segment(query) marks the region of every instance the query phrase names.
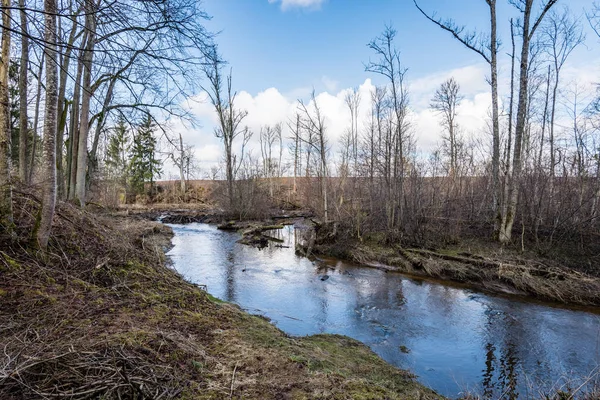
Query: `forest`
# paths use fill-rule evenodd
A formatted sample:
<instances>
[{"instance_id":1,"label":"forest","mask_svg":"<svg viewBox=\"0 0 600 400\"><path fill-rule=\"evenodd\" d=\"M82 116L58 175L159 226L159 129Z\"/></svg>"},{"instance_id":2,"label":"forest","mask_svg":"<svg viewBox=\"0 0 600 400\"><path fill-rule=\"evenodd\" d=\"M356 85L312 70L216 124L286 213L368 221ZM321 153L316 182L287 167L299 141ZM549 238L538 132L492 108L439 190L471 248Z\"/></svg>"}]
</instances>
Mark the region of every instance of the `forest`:
<instances>
[{"instance_id":1,"label":"forest","mask_svg":"<svg viewBox=\"0 0 600 400\"><path fill-rule=\"evenodd\" d=\"M600 41L600 3L590 1L582 11L561 0L480 0L484 16L476 25L444 16L432 2L414 0L405 4L419 15L418 23L449 38L453 51L465 50L485 66L485 84L490 93L484 129L473 133L460 124L466 92L454 75L447 78L430 94L428 107L441 133L433 149L420 148L410 81L413 70L398 43L406 33L402 26L382 21L379 34L355 45L368 48L369 58L350 66L376 82L367 91L358 87L343 90L344 122L327 116L325 100L314 87L307 96L290 99L293 109L285 119L251 128L248 111L240 103L241 83L235 74L246 66L231 63L219 44L221 33L209 27L212 18L199 0L2 0L0 71L0 274L5 276L0 298L20 321L0 328L0 342L14 351L0 367L0 392L11 398L84 398L87 393L112 398L177 398L180 382L173 372L150 373L151 364L162 356L154 347L152 360L131 372L142 384L123 383L95 369L100 385L61 379L62 368L50 373L53 359L77 369L81 359L58 354L53 346L35 349L48 364L22 364L10 335L32 334L20 295L42 296L42 307L54 307L72 274L87 290L86 301L106 302L104 288L135 288L125 275L152 274L147 265L164 263L164 241L138 254L136 248L152 235L170 235L155 225L146 228L140 220L117 235L124 243L115 243L111 233L132 213L154 218L161 213L203 223L207 216L228 229L244 229L257 237L291 215L304 218L313 228L300 254L329 257L462 284L490 292L533 297L556 303L595 307L600 306L600 94L596 86L572 78L569 70L572 54ZM143 302L172 307L167 285L176 286L175 303L209 304L211 318L219 313L212 299L201 299L168 271L155 278L169 284L144 289ZM391 398L406 389L419 398L437 395L419 387L381 366L383 389L363 398ZM204 160L188 134L204 124L220 145L217 164ZM232 378L223 375L213 398L234 398L235 361ZM272 383L263 383L274 390L239 392L240 398L274 398L285 389ZM134 353L105 352L100 362L109 371ZM334 398L326 379L315 383L323 397L302 386L310 398ZM193 113L193 101L203 102L212 115L203 120ZM17 288L29 269L36 271L24 295ZM261 330L228 308L228 320L244 319L244 330ZM177 320L173 329L192 329L190 320ZM325 365L344 365L345 359L326 360ZM47 285L53 288L43 296L34 291ZM59 279L48 272L56 267L62 271ZM343 374L361 376L360 368ZM285 340L284 349L298 345ZM144 329L156 329L154 319ZM146 357L138 348L134 357ZM320 356L301 353L312 360Z\"/></svg>"}]
</instances>

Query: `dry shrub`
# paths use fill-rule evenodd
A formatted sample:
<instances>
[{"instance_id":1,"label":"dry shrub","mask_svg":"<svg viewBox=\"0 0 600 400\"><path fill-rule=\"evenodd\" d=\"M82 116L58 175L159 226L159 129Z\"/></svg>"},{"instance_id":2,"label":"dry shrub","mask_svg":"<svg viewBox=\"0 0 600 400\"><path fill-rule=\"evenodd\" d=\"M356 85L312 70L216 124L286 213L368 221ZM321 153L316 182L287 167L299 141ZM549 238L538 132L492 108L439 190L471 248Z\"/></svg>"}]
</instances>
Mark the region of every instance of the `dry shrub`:
<instances>
[{"instance_id":1,"label":"dry shrub","mask_svg":"<svg viewBox=\"0 0 600 400\"><path fill-rule=\"evenodd\" d=\"M133 316L116 310L140 308L140 299L132 291L131 285L150 284L155 296L165 295L171 283L178 282L178 277L168 269L160 270L150 267L164 262L160 243L153 239L158 231L168 235L159 224L122 220L121 229L116 230L112 218L97 216L67 203L58 203L48 253L42 253L33 247L31 236L40 204L36 194L16 191L15 198L16 237L0 237L0 341L3 346L3 357L0 363L0 397L9 399L30 398L174 398L181 392L182 378L170 367L160 362L160 353L150 351L127 335ZM190 292L177 294L192 304L203 302Z\"/></svg>"}]
</instances>

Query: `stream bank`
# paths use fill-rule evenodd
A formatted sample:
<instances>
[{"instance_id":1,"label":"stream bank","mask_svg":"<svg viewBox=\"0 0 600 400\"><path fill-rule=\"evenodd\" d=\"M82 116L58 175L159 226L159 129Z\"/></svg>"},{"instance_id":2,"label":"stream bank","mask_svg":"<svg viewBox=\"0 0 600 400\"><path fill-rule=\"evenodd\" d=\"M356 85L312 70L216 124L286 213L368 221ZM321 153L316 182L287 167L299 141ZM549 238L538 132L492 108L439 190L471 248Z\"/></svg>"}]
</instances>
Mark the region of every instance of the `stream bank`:
<instances>
[{"instance_id":1,"label":"stream bank","mask_svg":"<svg viewBox=\"0 0 600 400\"><path fill-rule=\"evenodd\" d=\"M211 295L236 304L251 313L265 316L286 333L298 337L323 333L347 335L369 346L374 352L393 365L413 371L421 383L450 398L459 398L469 392L491 399L539 398L552 399L558 390L580 388L578 395L600 385L600 376L596 373L599 356L600 314L559 307L512 296L494 296L472 291L462 285L454 285L421 278L410 278L402 274L322 256L307 258L296 253L294 247L300 228L289 226L266 233L280 240L260 249L240 243L241 233L218 229L214 224L192 223L171 226L175 233L174 246L168 253L175 269L189 281L204 285Z\"/></svg>"},{"instance_id":2,"label":"stream bank","mask_svg":"<svg viewBox=\"0 0 600 400\"><path fill-rule=\"evenodd\" d=\"M484 240L475 240L450 246L442 245L436 248L426 248L387 243L376 235L367 236L361 241L342 234L335 228L335 224L322 224L305 210L281 211L267 219L259 221L244 221L228 219L221 211L213 209L198 210L159 207L155 209L138 209L133 212L148 219L159 219L166 223L206 223L218 225L228 230L237 231L243 234L242 243L264 248L270 240L259 233L263 227L296 224L305 233L296 246L302 255L334 257L374 268L403 273L411 276L431 278L442 281L459 283L485 292L521 296L562 305L600 307L600 271L589 259L587 268L573 268L561 260L540 256L532 252L524 253L508 247L499 247Z\"/></svg>"},{"instance_id":3,"label":"stream bank","mask_svg":"<svg viewBox=\"0 0 600 400\"><path fill-rule=\"evenodd\" d=\"M516 295L564 305L600 307L600 269L588 268L585 272L563 265L560 261L522 253L506 248L497 249L482 241L436 248L420 248L396 244L384 243L376 238L367 238L362 241L348 238L338 234L332 224L326 226L312 220L298 244L299 251L306 255L330 256L375 268L407 274L411 276L433 278L440 281L454 282L490 293Z\"/></svg>"},{"instance_id":4,"label":"stream bank","mask_svg":"<svg viewBox=\"0 0 600 400\"><path fill-rule=\"evenodd\" d=\"M437 394L417 382L411 374L389 365L358 341L340 335L315 335L303 338L289 337L263 318L247 314L234 305L216 299L169 268L163 252L170 247L171 230L164 225L132 217L85 211L63 202L58 205L48 254L41 254L29 246L28 237L39 205L33 200L18 205L17 238L0 238L0 338L4 355L0 370L0 398L27 399L58 397L72 399L88 397L112 399L122 398L247 399L439 399Z\"/></svg>"}]
</instances>

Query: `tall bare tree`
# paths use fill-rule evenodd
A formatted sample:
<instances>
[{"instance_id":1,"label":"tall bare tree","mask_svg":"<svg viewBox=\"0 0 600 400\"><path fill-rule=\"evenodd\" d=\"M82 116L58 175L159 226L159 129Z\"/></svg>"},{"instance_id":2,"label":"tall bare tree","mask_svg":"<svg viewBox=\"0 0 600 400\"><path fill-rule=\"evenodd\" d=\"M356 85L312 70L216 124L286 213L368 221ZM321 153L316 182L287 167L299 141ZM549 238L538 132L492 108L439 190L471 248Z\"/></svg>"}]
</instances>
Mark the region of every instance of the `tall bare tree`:
<instances>
[{"instance_id":1,"label":"tall bare tree","mask_svg":"<svg viewBox=\"0 0 600 400\"><path fill-rule=\"evenodd\" d=\"M416 0L413 0L415 5L424 16L442 29L451 33L453 37L469 49L480 55L490 66L490 82L492 94L492 180L493 191L492 208L494 216L494 237L499 238L503 218L502 216L501 197L502 195L500 175L500 134L499 111L498 78L498 50L499 44L497 36L497 23L496 0L484 0L489 7L490 25L489 35L483 35L476 32L466 32L466 27L458 25L452 20L447 20L437 19L425 12L418 4Z\"/></svg>"},{"instance_id":2,"label":"tall bare tree","mask_svg":"<svg viewBox=\"0 0 600 400\"><path fill-rule=\"evenodd\" d=\"M28 103L27 99L28 83L29 51L29 37L27 25L27 18L25 10L25 0L19 0L20 16L21 55L19 73L19 93L20 97L19 122L19 176L22 182L27 182L28 178L28 160L27 156L29 132L28 125Z\"/></svg>"},{"instance_id":3,"label":"tall bare tree","mask_svg":"<svg viewBox=\"0 0 600 400\"><path fill-rule=\"evenodd\" d=\"M555 137L556 117L557 104L561 70L571 53L584 41L585 37L581 24L578 19L572 16L568 8L566 6L560 13L555 11L549 13L547 20L541 27L541 31L544 48L550 58L550 62L553 73L552 82L552 89L550 101L549 120L549 138L550 164L551 188L553 185L553 179L555 175L556 163Z\"/></svg>"},{"instance_id":4,"label":"tall bare tree","mask_svg":"<svg viewBox=\"0 0 600 400\"><path fill-rule=\"evenodd\" d=\"M40 106L42 94L42 74L44 66L45 58L45 54L43 51L40 58L37 76L37 88L36 92L34 113L33 130L33 141L31 147L31 154L29 164L27 182L31 183L33 178L33 174L35 167L36 158L37 154L37 143L39 118L40 110Z\"/></svg>"},{"instance_id":5,"label":"tall bare tree","mask_svg":"<svg viewBox=\"0 0 600 400\"><path fill-rule=\"evenodd\" d=\"M2 0L2 31L0 61L0 230L12 234L13 227L12 193L11 170L11 139L9 101L9 77L11 30L11 0Z\"/></svg>"},{"instance_id":6,"label":"tall bare tree","mask_svg":"<svg viewBox=\"0 0 600 400\"><path fill-rule=\"evenodd\" d=\"M43 190L42 207L40 213L39 226L36 233L38 245L43 250L47 249L55 208L57 187L56 182L56 143L57 124L58 74L57 69L58 61L56 44L57 38L57 7L56 0L45 0L44 5L45 20L44 39L44 50L46 54L46 97L45 108L43 148L44 159L43 166Z\"/></svg>"},{"instance_id":7,"label":"tall bare tree","mask_svg":"<svg viewBox=\"0 0 600 400\"><path fill-rule=\"evenodd\" d=\"M87 40L84 46L82 62L83 71L82 86L82 95L80 119L79 124L77 156L77 167L75 183L75 193L74 200L84 207L86 201L88 154L88 136L90 129L90 104L92 96L92 79L93 69L94 49L96 42L96 4L94 0L85 0L84 4L85 24L85 29L87 33Z\"/></svg>"},{"instance_id":8,"label":"tall bare tree","mask_svg":"<svg viewBox=\"0 0 600 400\"><path fill-rule=\"evenodd\" d=\"M323 214L325 223L329 223L329 210L328 193L329 173L327 161L328 153L328 143L326 134L325 119L317 100L314 89L311 95L311 99L308 105L300 99L298 105L298 111L301 116L300 121L300 125L303 131L307 133L307 137L302 139L306 146L313 148L317 153L319 157L319 169L318 171L321 190L321 197L323 208Z\"/></svg>"},{"instance_id":9,"label":"tall bare tree","mask_svg":"<svg viewBox=\"0 0 600 400\"><path fill-rule=\"evenodd\" d=\"M381 75L387 79L389 87L388 96L392 117L389 121L390 125L389 137L387 141L390 164L387 194L388 202L388 224L390 228L395 228L402 222L404 211L404 189L406 151L410 141L407 116L408 110L408 92L405 81L406 68L402 66L400 59L400 53L394 46L394 40L397 34L397 30L387 25L382 34L368 43L368 47L377 55L378 59L369 61L365 66L365 70Z\"/></svg>"},{"instance_id":10,"label":"tall bare tree","mask_svg":"<svg viewBox=\"0 0 600 400\"><path fill-rule=\"evenodd\" d=\"M75 99L68 100L66 96L69 82L69 72L76 39L84 33L84 29L80 29L77 18L82 10L81 6L74 9L73 1L69 1L69 10L71 26L64 50L59 55L59 79L58 108L57 113L58 117L58 127L56 139L57 167L57 174L58 196L63 199L67 197L69 178L65 177L63 155L64 141L63 141L68 119L69 104L73 107L79 107L79 96L73 96L77 98L77 105L74 104ZM67 166L71 165L71 146L69 146L67 157ZM74 130L70 128L70 132L73 140ZM79 79L75 84L79 86ZM79 93L80 87L75 91ZM61 35L59 30L56 35Z\"/></svg>"},{"instance_id":11,"label":"tall bare tree","mask_svg":"<svg viewBox=\"0 0 600 400\"><path fill-rule=\"evenodd\" d=\"M293 193L297 193L297 178L301 170L302 162L302 142L301 140L302 134L300 126L300 114L296 111L295 118L287 123L289 129L292 134L291 138L291 151L293 155Z\"/></svg>"},{"instance_id":12,"label":"tall bare tree","mask_svg":"<svg viewBox=\"0 0 600 400\"><path fill-rule=\"evenodd\" d=\"M519 96L518 101L515 131L512 173L509 183L507 210L505 215L503 215L501 228L499 234L499 239L501 243L505 243L511 240L512 234L512 230L517 210L518 194L522 168L522 151L528 114L529 68L530 44L533 37L548 11L555 5L558 0L549 0L545 3L539 16L532 23L531 19L534 0L522 0L514 4L522 14L522 41L519 74Z\"/></svg>"},{"instance_id":13,"label":"tall bare tree","mask_svg":"<svg viewBox=\"0 0 600 400\"><path fill-rule=\"evenodd\" d=\"M231 74L226 77L226 83L223 82L222 68L224 63L219 56L215 46L210 57L209 64L204 69L205 74L210 86L204 89L216 111L219 123L215 131L215 135L224 142L225 153L227 188L227 192L230 208L234 208L234 185L236 165L236 159L233 146L236 138L241 134L247 136L248 128L242 128L241 123L248 114L246 110L240 110L235 107L235 101L237 93L233 91Z\"/></svg>"},{"instance_id":14,"label":"tall bare tree","mask_svg":"<svg viewBox=\"0 0 600 400\"><path fill-rule=\"evenodd\" d=\"M359 133L358 123L359 117L359 109L361 101L361 95L358 88L354 88L344 96L344 100L351 116L349 133L350 135L350 153L349 155L352 162L353 175L357 173L358 165Z\"/></svg>"},{"instance_id":15,"label":"tall bare tree","mask_svg":"<svg viewBox=\"0 0 600 400\"><path fill-rule=\"evenodd\" d=\"M260 145L263 164L263 173L269 183L269 194L272 199L274 196L274 179L280 176L282 141L282 127L280 123L273 126L263 126L260 131L259 138ZM275 158L274 151L278 151L279 159Z\"/></svg>"}]
</instances>

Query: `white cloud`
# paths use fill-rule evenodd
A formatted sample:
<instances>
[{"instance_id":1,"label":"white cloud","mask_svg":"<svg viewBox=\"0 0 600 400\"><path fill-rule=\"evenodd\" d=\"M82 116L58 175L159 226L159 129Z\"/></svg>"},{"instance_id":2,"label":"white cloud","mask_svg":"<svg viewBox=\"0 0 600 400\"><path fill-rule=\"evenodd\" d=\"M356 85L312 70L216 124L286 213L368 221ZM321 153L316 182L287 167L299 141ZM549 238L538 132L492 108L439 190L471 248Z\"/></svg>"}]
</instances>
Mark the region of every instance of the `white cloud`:
<instances>
[{"instance_id":1,"label":"white cloud","mask_svg":"<svg viewBox=\"0 0 600 400\"><path fill-rule=\"evenodd\" d=\"M430 100L436 90L442 82L452 76L459 82L464 97L458 109L458 123L465 136L486 136L488 118L491 102L490 88L486 81L487 65L478 64L453 70L441 72L409 81L410 105L410 119L419 154L426 154L435 149L441 141L443 130L439 123L439 117L429 107ZM311 90L307 88L300 88L289 93L282 94L277 88L272 87L254 95L245 91L238 92L236 106L247 111L248 115L244 122L255 134L250 144L255 156L259 155L258 136L261 126L283 123L283 135L285 139L291 135L286 123L294 118L297 107L297 98L307 98ZM222 143L214 136L213 129L217 121L213 107L209 104L205 95L197 95L189 101L188 107L201 123L202 127L189 127L182 123L173 124L171 130L182 133L185 142L195 146L197 158L205 170L222 160ZM350 88L337 90L338 83L325 76L321 78L327 90L315 94L317 101L325 118L327 136L333 154L337 153L339 140L349 126L350 115L344 99ZM366 79L358 88L361 95L361 103L359 111L359 127L365 127L369 118L371 95L374 86L370 79ZM571 65L565 72L565 80L576 77L578 82L591 82L598 74L598 66L575 67Z\"/></svg>"},{"instance_id":2,"label":"white cloud","mask_svg":"<svg viewBox=\"0 0 600 400\"><path fill-rule=\"evenodd\" d=\"M281 2L281 11L286 11L295 8L302 8L310 10L318 10L324 2L326 0L267 0L271 3L276 3Z\"/></svg>"},{"instance_id":3,"label":"white cloud","mask_svg":"<svg viewBox=\"0 0 600 400\"><path fill-rule=\"evenodd\" d=\"M339 82L330 78L326 76L323 76L321 80L325 87L328 92L335 92L339 84Z\"/></svg>"},{"instance_id":4,"label":"white cloud","mask_svg":"<svg viewBox=\"0 0 600 400\"><path fill-rule=\"evenodd\" d=\"M456 80L460 87L461 94L468 98L484 91L489 91L489 86L486 80L489 70L488 64L477 64L452 70L444 71L429 75L409 82L409 89L412 107L419 110L428 108L433 95L443 82L452 77Z\"/></svg>"}]
</instances>

